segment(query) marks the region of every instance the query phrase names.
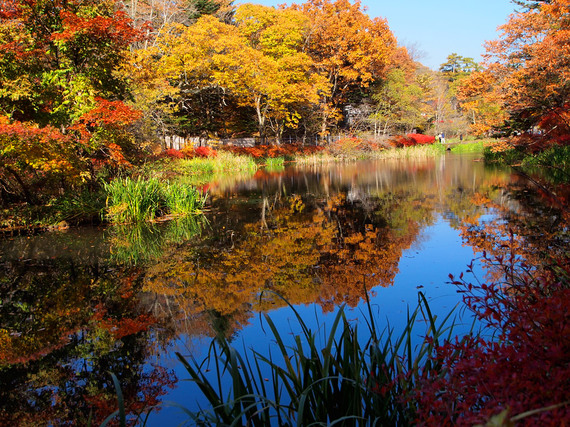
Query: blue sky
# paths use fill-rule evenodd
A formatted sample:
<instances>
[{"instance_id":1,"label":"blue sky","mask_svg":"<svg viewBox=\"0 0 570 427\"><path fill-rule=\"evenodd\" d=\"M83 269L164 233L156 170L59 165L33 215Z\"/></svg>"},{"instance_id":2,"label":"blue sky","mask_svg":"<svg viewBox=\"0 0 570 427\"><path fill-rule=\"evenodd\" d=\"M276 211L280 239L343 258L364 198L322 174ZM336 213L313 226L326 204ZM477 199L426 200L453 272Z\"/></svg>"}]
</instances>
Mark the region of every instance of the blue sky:
<instances>
[{"instance_id":1,"label":"blue sky","mask_svg":"<svg viewBox=\"0 0 570 427\"><path fill-rule=\"evenodd\" d=\"M478 62L482 59L480 55L485 52L483 45L485 41L498 38L497 27L505 23L509 15L515 11L515 5L509 0L371 0L362 0L361 4L367 7L367 13L372 17L385 17L392 31L398 39L399 44L404 46L413 45L426 54L418 60L432 69L438 69L440 64L444 62L449 54L456 53L465 57L471 57ZM238 0L233 4L252 3L273 6L285 3L289 5L294 2L282 0L256 0L244 1ZM303 0L298 0L293 3L303 4Z\"/></svg>"}]
</instances>

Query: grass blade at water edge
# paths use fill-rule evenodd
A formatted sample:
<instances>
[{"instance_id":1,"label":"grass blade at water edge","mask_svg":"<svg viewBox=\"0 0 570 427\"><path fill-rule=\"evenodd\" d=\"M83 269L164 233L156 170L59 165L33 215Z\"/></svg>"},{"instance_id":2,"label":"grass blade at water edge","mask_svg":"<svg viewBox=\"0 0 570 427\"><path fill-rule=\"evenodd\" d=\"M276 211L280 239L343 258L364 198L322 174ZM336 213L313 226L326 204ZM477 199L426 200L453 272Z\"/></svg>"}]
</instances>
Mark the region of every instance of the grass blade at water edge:
<instances>
[{"instance_id":1,"label":"grass blade at water edge","mask_svg":"<svg viewBox=\"0 0 570 427\"><path fill-rule=\"evenodd\" d=\"M223 337L216 340L221 350L219 358L215 346L208 353L208 358L216 356L216 385L209 382L202 370L207 359L201 365L194 361L188 372L211 404L210 410L193 413L193 420L213 420L227 424L267 425L275 420L281 425L330 425L335 422L358 426L360 419L369 424L390 425L406 425L414 419L415 406L405 398L413 391L421 374L420 369L434 351L434 344L448 330L448 326L439 322L425 306L429 302L420 294L417 309L407 312L407 324L398 336L389 325L379 334L374 318L366 320L369 336L363 346L358 340L359 328L348 323L343 306L336 314L328 331L319 341L295 309L287 303L295 315L300 331L293 338L292 345L287 344L274 321L265 313L264 318L279 351L281 359L275 360L270 350L268 356L251 349L254 360L241 356ZM420 312L427 323L425 337L414 346L414 326ZM230 389L226 393L222 385L224 375L230 375ZM264 367L270 369L269 380L263 377ZM271 381L272 389L267 387L263 381ZM444 322L450 319L451 314L446 316Z\"/></svg>"}]
</instances>

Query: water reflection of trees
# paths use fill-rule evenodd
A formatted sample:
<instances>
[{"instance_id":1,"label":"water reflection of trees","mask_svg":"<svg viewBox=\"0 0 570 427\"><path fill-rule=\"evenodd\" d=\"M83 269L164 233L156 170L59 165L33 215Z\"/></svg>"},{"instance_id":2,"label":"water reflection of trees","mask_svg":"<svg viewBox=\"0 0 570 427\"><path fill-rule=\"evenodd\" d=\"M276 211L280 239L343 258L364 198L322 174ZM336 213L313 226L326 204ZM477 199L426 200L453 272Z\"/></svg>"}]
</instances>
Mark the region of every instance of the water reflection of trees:
<instances>
[{"instance_id":1,"label":"water reflection of trees","mask_svg":"<svg viewBox=\"0 0 570 427\"><path fill-rule=\"evenodd\" d=\"M117 402L109 372L114 372L120 380L128 409L134 413L158 402L159 397L174 383L173 375L162 368L145 365L152 343L147 329L155 320L141 310L136 295L137 291L136 274L101 263L84 264L68 259L13 259L3 265L3 274L0 290L0 384L0 425L56 425L75 424L86 425L90 412L96 425L117 408Z\"/></svg>"},{"instance_id":2,"label":"water reflection of trees","mask_svg":"<svg viewBox=\"0 0 570 427\"><path fill-rule=\"evenodd\" d=\"M363 209L362 201L348 200L345 193L326 199L294 196L273 198L270 204L266 201L259 220L247 224L224 245L210 248L207 253L181 248L149 269L145 283L145 290L163 297L162 303L156 307L155 316L159 311L166 315L165 306L177 307L169 312L184 322L189 318L200 318L199 312L206 316L216 315L235 320L229 322L236 326L245 323L252 310L263 310L282 305L282 300L265 294L265 298L259 299L261 293L268 290L280 295L293 304L319 303L326 311L343 302L355 307L364 295L364 288L392 285L402 251L410 247L417 237L419 226L414 220L404 221L396 231L387 225L386 212L395 210L404 201L395 199L367 201L374 204L374 209Z\"/></svg>"},{"instance_id":3,"label":"water reflection of trees","mask_svg":"<svg viewBox=\"0 0 570 427\"><path fill-rule=\"evenodd\" d=\"M465 221L458 226L464 241L476 252L486 252L488 278L499 283L505 274L505 267L514 268L523 263L539 271L544 268L551 268L553 263L568 260L568 250L570 239L568 224L570 217L564 199L553 197L555 194L544 186L536 187L537 181L532 182L522 177L513 177L510 183L502 186L500 190L492 186L480 189L473 201L479 207L495 212L497 219L480 218L469 222Z\"/></svg>"},{"instance_id":4,"label":"water reflection of trees","mask_svg":"<svg viewBox=\"0 0 570 427\"><path fill-rule=\"evenodd\" d=\"M164 321L169 320L175 329L213 334L210 324L213 319L224 326L229 335L246 323L254 310L266 310L283 305L282 300L262 291L271 290L295 304L319 303L325 310L332 310L336 304L345 303L355 307L364 295L364 289L392 285L402 252L418 241L422 229L435 221L440 213L455 227L465 222L472 224L486 212L486 206L477 203L483 193L496 200L500 195L500 187L510 176L500 171L489 170L471 158L433 159L340 165L296 171L287 170L278 176L259 176L257 180L242 184L247 187L248 199L240 199L239 192L213 197L219 210L211 212L211 237L203 246L180 245L149 270L145 282L145 289L154 298L153 313Z\"/></svg>"}]
</instances>

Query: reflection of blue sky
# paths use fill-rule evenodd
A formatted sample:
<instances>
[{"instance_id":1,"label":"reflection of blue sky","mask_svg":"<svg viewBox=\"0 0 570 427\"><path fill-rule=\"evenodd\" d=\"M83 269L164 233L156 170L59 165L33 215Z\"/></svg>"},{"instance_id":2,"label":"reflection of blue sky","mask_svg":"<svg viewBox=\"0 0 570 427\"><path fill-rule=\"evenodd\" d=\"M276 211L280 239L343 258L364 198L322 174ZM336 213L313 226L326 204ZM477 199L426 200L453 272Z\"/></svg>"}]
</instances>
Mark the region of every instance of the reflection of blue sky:
<instances>
[{"instance_id":1,"label":"reflection of blue sky","mask_svg":"<svg viewBox=\"0 0 570 427\"><path fill-rule=\"evenodd\" d=\"M474 256L472 247L464 246L458 230L452 228L442 216L438 216L434 224L424 229L419 239L422 243L417 243L403 253L393 286L385 288L379 287L373 289L375 294L371 299L371 305L379 330L389 323L397 336L405 326L408 310L413 311L417 305L419 290L426 295L433 313L443 319L462 299L453 285L448 283L450 273L457 276L466 269ZM239 332L233 343L235 349L251 348L265 355L270 348L275 359L280 360L279 351L276 345L271 339L271 332L261 315L257 314L250 319L251 324ZM328 333L329 324L337 313L323 313L319 305L313 304L294 307L311 330ZM269 313L270 318L278 327L282 337L292 345L294 334L300 333L294 314L290 308L280 308ZM176 387L164 400L169 400L194 409L196 400L201 397L192 383L180 380ZM164 408L149 420L148 426L165 424L172 425L188 419L180 408ZM362 304L354 309L346 309L347 318L358 322L364 341L367 328L363 313L367 316L366 307ZM456 333L467 333L471 327L470 315L460 305L455 311L457 316L464 314L465 318L457 323ZM199 358L205 356L209 343L208 339L192 340L192 350ZM173 362L179 380L188 379L188 374L180 364ZM425 332L425 323L420 320L417 324L417 333L421 334ZM180 341L177 346L184 348L186 342ZM207 406L204 400L199 401Z\"/></svg>"}]
</instances>

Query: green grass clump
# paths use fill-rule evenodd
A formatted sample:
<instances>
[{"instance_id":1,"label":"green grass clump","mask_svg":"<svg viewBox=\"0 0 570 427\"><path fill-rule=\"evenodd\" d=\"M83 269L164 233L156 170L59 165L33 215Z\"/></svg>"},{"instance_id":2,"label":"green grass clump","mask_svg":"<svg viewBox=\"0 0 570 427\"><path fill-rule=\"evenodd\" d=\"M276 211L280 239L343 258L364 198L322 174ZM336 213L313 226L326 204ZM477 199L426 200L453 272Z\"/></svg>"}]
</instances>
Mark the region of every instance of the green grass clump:
<instances>
[{"instance_id":1,"label":"green grass clump","mask_svg":"<svg viewBox=\"0 0 570 427\"><path fill-rule=\"evenodd\" d=\"M178 182L174 182L163 187L162 192L164 198L166 210L173 215L185 215L197 213L203 208L206 200L206 196L202 194L194 187Z\"/></svg>"},{"instance_id":2,"label":"green grass clump","mask_svg":"<svg viewBox=\"0 0 570 427\"><path fill-rule=\"evenodd\" d=\"M118 179L104 185L107 195L107 218L113 223L136 223L153 220L158 216L169 214L174 215L185 215L198 213L205 203L206 197L193 187L179 183L161 182L156 178L146 179L139 177L135 179L130 178Z\"/></svg>"},{"instance_id":3,"label":"green grass clump","mask_svg":"<svg viewBox=\"0 0 570 427\"><path fill-rule=\"evenodd\" d=\"M420 293L420 303L417 310L408 315L407 325L401 335L395 335L392 329L377 330L369 304L365 335L370 337L364 342L357 326L349 322L342 307L339 311L328 332L311 331L296 310L290 305L302 332L294 337L294 345L286 346L284 335L268 315L264 315L274 343L268 357L253 351L250 356L240 354L221 336L212 342L206 361L200 363L194 359L187 360L178 353L179 358L210 404L210 408L195 412L187 411L196 425L333 425L400 425L413 424L415 408L404 397L413 391L422 369L438 369L427 365L430 355L441 339L451 339L453 326L447 326L450 315L437 325L424 297ZM423 340L419 345L413 345L412 341L417 332L413 328L421 312L428 327Z\"/></svg>"},{"instance_id":4,"label":"green grass clump","mask_svg":"<svg viewBox=\"0 0 570 427\"><path fill-rule=\"evenodd\" d=\"M455 146L451 147L451 152L456 153L483 153L485 146L485 141L474 141L476 142L462 143Z\"/></svg>"},{"instance_id":5,"label":"green grass clump","mask_svg":"<svg viewBox=\"0 0 570 427\"><path fill-rule=\"evenodd\" d=\"M284 169L284 164L285 160L284 157L276 157L274 158L271 157L263 159L263 163L265 164L265 169L268 171L280 171Z\"/></svg>"},{"instance_id":6,"label":"green grass clump","mask_svg":"<svg viewBox=\"0 0 570 427\"><path fill-rule=\"evenodd\" d=\"M107 194L107 218L114 223L133 223L153 220L160 212L163 205L162 200L162 192L159 180L155 178L145 179L138 177L137 179L125 178L116 179L103 186Z\"/></svg>"}]
</instances>

